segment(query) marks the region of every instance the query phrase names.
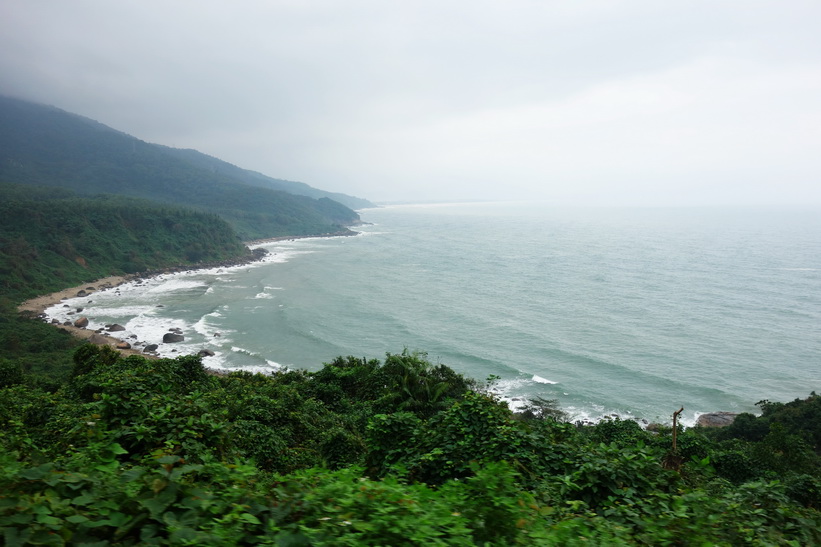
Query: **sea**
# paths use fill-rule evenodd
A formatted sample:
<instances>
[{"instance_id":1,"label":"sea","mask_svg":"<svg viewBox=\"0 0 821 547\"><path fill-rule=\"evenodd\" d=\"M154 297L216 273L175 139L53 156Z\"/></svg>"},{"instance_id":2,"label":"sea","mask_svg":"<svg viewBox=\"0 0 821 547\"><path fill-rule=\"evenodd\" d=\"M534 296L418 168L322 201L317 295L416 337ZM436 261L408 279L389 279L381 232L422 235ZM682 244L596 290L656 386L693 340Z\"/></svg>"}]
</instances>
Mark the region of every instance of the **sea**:
<instances>
[{"instance_id":1,"label":"sea","mask_svg":"<svg viewBox=\"0 0 821 547\"><path fill-rule=\"evenodd\" d=\"M683 407L683 424L692 425L700 414L713 411L756 412L758 400L789 401L821 389L821 210L808 208L655 208L559 207L533 202L396 205L362 210L357 236L283 240L260 245L270 252L264 260L244 266L168 274L66 301L47 310L48 318L71 319L70 311L82 306L92 329L116 322L126 328L116 335L133 343L159 343L159 354L170 357L208 349L215 355L202 358L208 368L268 373L286 368L316 370L339 355L383 359L387 353L422 351L433 364L443 364L480 381L496 377L490 389L515 408L536 397L555 401L573 420L596 421L613 415L642 422L670 422L672 413ZM175 327L183 332L184 342L162 344L162 335Z\"/></svg>"}]
</instances>

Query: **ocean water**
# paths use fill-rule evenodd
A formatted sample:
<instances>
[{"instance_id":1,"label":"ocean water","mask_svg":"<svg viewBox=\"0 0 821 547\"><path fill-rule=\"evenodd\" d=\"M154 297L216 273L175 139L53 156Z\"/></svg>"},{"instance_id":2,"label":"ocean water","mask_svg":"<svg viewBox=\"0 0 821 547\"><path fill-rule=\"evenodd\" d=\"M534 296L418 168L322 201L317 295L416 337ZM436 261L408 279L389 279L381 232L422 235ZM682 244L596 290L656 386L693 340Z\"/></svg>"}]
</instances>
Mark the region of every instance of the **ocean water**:
<instances>
[{"instance_id":1,"label":"ocean water","mask_svg":"<svg viewBox=\"0 0 821 547\"><path fill-rule=\"evenodd\" d=\"M253 265L164 276L67 302L48 310L51 317L66 318L67 311L81 305L93 328L112 322L125 326L122 338L157 344L170 328L181 328L186 338L181 344L160 344L160 352L167 357L208 348L217 355L203 359L212 368L266 371L284 367L316 370L339 354L378 358L407 349L426 352L429 359L481 380L493 374L502 377L495 389L514 406L533 396L555 399L575 419L596 419L611 414L651 421L665 421L683 405L685 423L692 423L700 413L714 411L755 411L759 399L787 401L821 389L821 211L705 208L558 208L536 203L476 203L384 207L360 212L365 225L358 236L281 241L264 245L271 253L265 261Z\"/></svg>"}]
</instances>

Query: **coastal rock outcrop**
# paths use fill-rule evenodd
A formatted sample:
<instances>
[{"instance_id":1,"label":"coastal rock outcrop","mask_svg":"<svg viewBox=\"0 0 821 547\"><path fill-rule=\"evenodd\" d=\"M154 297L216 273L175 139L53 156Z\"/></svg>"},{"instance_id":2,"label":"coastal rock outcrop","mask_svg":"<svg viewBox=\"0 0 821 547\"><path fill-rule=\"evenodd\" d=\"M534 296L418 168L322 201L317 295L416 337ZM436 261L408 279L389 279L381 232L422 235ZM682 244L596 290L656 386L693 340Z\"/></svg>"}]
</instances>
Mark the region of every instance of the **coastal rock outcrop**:
<instances>
[{"instance_id":1,"label":"coastal rock outcrop","mask_svg":"<svg viewBox=\"0 0 821 547\"><path fill-rule=\"evenodd\" d=\"M698 426L705 427L724 427L731 424L739 413L720 411L721 412L706 413L699 416L696 423Z\"/></svg>"},{"instance_id":2,"label":"coastal rock outcrop","mask_svg":"<svg viewBox=\"0 0 821 547\"><path fill-rule=\"evenodd\" d=\"M80 317L74 321L73 325L78 328L84 328L88 326L89 322L88 318L86 317Z\"/></svg>"},{"instance_id":3,"label":"coastal rock outcrop","mask_svg":"<svg viewBox=\"0 0 821 547\"><path fill-rule=\"evenodd\" d=\"M173 343L180 342L184 341L184 335L176 333L170 332L163 335L163 343Z\"/></svg>"},{"instance_id":4,"label":"coastal rock outcrop","mask_svg":"<svg viewBox=\"0 0 821 547\"><path fill-rule=\"evenodd\" d=\"M209 356L213 356L216 354L212 351L207 349L202 349L196 354L201 357Z\"/></svg>"},{"instance_id":5,"label":"coastal rock outcrop","mask_svg":"<svg viewBox=\"0 0 821 547\"><path fill-rule=\"evenodd\" d=\"M111 332L124 331L125 329L126 328L118 324L109 324L111 325L106 325L106 329Z\"/></svg>"},{"instance_id":6,"label":"coastal rock outcrop","mask_svg":"<svg viewBox=\"0 0 821 547\"><path fill-rule=\"evenodd\" d=\"M155 344L149 344L148 346L147 344L143 350L144 353L153 352L157 350L159 345Z\"/></svg>"},{"instance_id":7,"label":"coastal rock outcrop","mask_svg":"<svg viewBox=\"0 0 821 547\"><path fill-rule=\"evenodd\" d=\"M117 343L115 347L118 349L131 349L131 347L132 347L130 343L125 341L121 341Z\"/></svg>"},{"instance_id":8,"label":"coastal rock outcrop","mask_svg":"<svg viewBox=\"0 0 821 547\"><path fill-rule=\"evenodd\" d=\"M91 335L88 339L90 343L98 345L110 345L111 341L109 339L102 335L96 333Z\"/></svg>"}]
</instances>

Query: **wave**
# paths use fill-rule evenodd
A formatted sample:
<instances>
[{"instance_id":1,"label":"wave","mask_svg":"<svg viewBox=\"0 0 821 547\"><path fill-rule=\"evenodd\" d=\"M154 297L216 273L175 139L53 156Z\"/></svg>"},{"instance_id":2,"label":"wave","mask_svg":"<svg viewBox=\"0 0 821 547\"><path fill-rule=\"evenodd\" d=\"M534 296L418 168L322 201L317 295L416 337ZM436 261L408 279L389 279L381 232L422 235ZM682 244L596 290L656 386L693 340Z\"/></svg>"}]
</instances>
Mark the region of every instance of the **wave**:
<instances>
[{"instance_id":1,"label":"wave","mask_svg":"<svg viewBox=\"0 0 821 547\"><path fill-rule=\"evenodd\" d=\"M553 381L549 380L537 375L533 375L532 380L533 382L545 384L557 384L558 382Z\"/></svg>"}]
</instances>

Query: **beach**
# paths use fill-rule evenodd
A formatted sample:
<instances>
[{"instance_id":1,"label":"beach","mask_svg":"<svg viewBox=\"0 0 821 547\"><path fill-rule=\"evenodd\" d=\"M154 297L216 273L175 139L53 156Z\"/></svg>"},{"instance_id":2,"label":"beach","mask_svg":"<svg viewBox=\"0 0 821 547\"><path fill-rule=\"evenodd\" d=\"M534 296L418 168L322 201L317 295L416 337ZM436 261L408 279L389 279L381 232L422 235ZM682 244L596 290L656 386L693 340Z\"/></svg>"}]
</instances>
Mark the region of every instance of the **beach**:
<instances>
[{"instance_id":1,"label":"beach","mask_svg":"<svg viewBox=\"0 0 821 547\"><path fill-rule=\"evenodd\" d=\"M33 298L20 304L17 309L21 313L37 317L44 315L47 309L69 298L74 298L83 294L90 296L99 291L112 288L137 279L139 276L123 276L111 276L70 288ZM89 340L94 336L94 343L104 342L113 348L122 341L104 333L70 324L54 323L55 327L63 329L82 340ZM117 349L124 355L140 355L147 356L138 349ZM83 316L78 314L77 318Z\"/></svg>"}]
</instances>

